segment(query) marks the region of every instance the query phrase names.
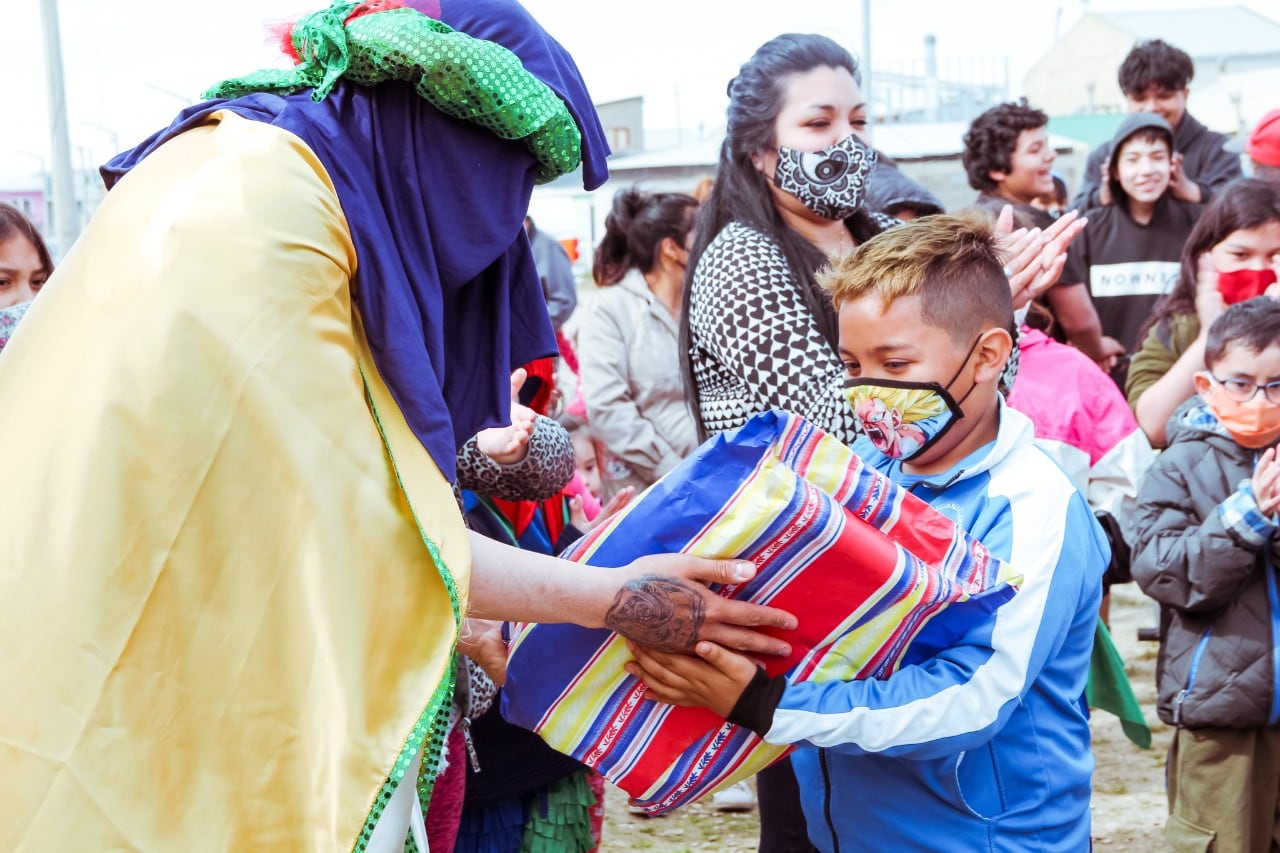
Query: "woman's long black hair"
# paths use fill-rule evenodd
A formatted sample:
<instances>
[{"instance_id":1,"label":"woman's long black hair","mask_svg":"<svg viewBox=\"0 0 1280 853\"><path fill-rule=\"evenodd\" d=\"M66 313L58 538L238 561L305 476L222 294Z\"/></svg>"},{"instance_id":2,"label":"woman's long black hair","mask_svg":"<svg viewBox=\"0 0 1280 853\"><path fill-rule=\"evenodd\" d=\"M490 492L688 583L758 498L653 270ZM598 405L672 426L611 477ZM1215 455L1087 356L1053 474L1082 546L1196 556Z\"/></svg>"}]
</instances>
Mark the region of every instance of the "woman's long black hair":
<instances>
[{"instance_id":1,"label":"woman's long black hair","mask_svg":"<svg viewBox=\"0 0 1280 853\"><path fill-rule=\"evenodd\" d=\"M702 439L708 435L701 415L693 369L693 349L690 319L691 283L699 261L712 240L731 222L737 221L768 235L779 245L805 303L834 352L838 346L837 317L828 295L818 285L813 274L829 260L824 253L784 222L777 208L766 177L755 167L752 157L775 147L775 121L784 104L788 76L822 67L844 68L860 83L858 66L850 53L831 39L815 34L783 34L762 45L729 84L726 133L712 190L700 211L685 280L686 307L681 317L680 336L683 372L687 395ZM845 220L855 240L862 243L883 229L864 210Z\"/></svg>"}]
</instances>

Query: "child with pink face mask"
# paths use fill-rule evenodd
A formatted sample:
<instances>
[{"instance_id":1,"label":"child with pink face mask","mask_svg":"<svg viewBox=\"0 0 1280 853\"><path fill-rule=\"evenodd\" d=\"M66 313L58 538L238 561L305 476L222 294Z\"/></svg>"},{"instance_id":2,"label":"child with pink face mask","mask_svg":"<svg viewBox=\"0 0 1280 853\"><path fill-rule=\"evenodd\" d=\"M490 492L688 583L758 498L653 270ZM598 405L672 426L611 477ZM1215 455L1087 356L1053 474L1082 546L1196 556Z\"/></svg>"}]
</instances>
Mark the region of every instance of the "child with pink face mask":
<instances>
[{"instance_id":1,"label":"child with pink face mask","mask_svg":"<svg viewBox=\"0 0 1280 853\"><path fill-rule=\"evenodd\" d=\"M1130 365L1126 383L1126 394L1140 425L1155 447L1166 444L1166 425L1173 412L1194 393L1193 375L1203 368L1207 330L1228 306L1257 295L1280 296L1280 288L1275 287L1280 266L1280 186L1260 179L1241 179L1225 187L1211 202L1191 232L1182 251L1178 281L1171 292L1158 303L1139 338L1141 344Z\"/></svg>"},{"instance_id":2,"label":"child with pink face mask","mask_svg":"<svg viewBox=\"0 0 1280 853\"><path fill-rule=\"evenodd\" d=\"M1166 765L1170 812L1164 835L1173 849L1268 850L1280 834L1280 666L1280 593L1277 582L1280 481L1276 445L1280 438L1280 301L1255 297L1227 308L1212 324L1205 339L1203 368L1193 375L1198 396L1180 408L1168 424L1169 447L1156 459L1141 487L1135 521L1132 574L1144 591L1162 605L1162 634L1157 671L1159 717L1176 729Z\"/></svg>"}]
</instances>

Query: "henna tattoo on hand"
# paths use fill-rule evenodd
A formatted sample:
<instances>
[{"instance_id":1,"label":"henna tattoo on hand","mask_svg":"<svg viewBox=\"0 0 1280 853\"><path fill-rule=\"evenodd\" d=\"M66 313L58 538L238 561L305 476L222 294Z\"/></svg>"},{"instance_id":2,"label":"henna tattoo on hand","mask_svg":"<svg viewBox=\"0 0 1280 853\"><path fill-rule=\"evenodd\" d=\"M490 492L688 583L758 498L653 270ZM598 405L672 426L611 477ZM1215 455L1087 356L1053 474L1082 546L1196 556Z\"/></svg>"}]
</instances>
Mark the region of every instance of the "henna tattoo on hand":
<instances>
[{"instance_id":1,"label":"henna tattoo on hand","mask_svg":"<svg viewBox=\"0 0 1280 853\"><path fill-rule=\"evenodd\" d=\"M697 589L675 578L650 575L634 579L626 583L618 592L604 619L606 627L640 644L671 652L692 652L700 633L705 616L705 604Z\"/></svg>"}]
</instances>

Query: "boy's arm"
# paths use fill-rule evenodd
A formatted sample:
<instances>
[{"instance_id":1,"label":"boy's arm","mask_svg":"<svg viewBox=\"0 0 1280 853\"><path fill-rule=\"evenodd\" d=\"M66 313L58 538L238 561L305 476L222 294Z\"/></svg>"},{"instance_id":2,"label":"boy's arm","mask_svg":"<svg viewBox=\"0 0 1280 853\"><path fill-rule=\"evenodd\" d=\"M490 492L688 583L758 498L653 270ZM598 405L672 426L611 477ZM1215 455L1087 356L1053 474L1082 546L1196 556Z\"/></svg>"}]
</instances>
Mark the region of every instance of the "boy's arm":
<instances>
[{"instance_id":1,"label":"boy's arm","mask_svg":"<svg viewBox=\"0 0 1280 853\"><path fill-rule=\"evenodd\" d=\"M1144 592L1161 603L1185 611L1210 611L1226 605L1257 573L1257 554L1278 529L1274 519L1262 515L1249 480L1244 480L1202 520L1188 505L1189 485L1177 463L1180 457L1165 453L1150 469L1140 489L1134 526L1135 536L1132 554L1132 575Z\"/></svg>"},{"instance_id":2,"label":"boy's arm","mask_svg":"<svg viewBox=\"0 0 1280 853\"><path fill-rule=\"evenodd\" d=\"M688 698L702 696L704 704L733 721L750 727L772 744L806 743L856 754L874 753L919 759L937 757L980 746L998 732L1049 661L1055 659L1073 625L1092 633L1100 596L1099 578L1108 561L1102 535L1084 501L1076 494L1059 518L1039 526L1035 536L1024 529L1014 536L1012 562L1025 576L1020 592L955 645L922 664L905 667L882 680L869 679L846 682L787 682L758 675L747 658L717 649L714 662L681 660L671 693L699 678L707 686L701 692L690 689L679 704L698 704ZM700 663L717 670L728 679L719 683L704 672L694 678L688 676ZM654 697L669 701L661 691Z\"/></svg>"}]
</instances>

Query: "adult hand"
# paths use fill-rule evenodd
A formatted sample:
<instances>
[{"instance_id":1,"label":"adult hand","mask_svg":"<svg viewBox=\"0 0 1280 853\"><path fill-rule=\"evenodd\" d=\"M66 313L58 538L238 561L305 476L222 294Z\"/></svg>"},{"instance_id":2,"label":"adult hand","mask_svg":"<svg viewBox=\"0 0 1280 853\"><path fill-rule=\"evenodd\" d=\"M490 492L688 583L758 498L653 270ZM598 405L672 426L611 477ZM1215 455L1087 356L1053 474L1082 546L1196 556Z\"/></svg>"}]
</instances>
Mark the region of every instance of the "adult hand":
<instances>
[{"instance_id":1,"label":"adult hand","mask_svg":"<svg viewBox=\"0 0 1280 853\"><path fill-rule=\"evenodd\" d=\"M458 639L458 651L478 664L496 685L500 687L505 683L508 654L508 647L502 637L502 622L475 618L466 618L463 623Z\"/></svg>"},{"instance_id":2,"label":"adult hand","mask_svg":"<svg viewBox=\"0 0 1280 853\"><path fill-rule=\"evenodd\" d=\"M1212 259L1208 253L1204 253L1197 260L1197 277L1195 295L1196 312L1200 323L1200 336L1207 336L1209 327L1226 309L1226 304L1218 288L1218 275Z\"/></svg>"},{"instance_id":3,"label":"adult hand","mask_svg":"<svg viewBox=\"0 0 1280 853\"><path fill-rule=\"evenodd\" d=\"M1047 229L1024 229L1012 230L1013 215L1011 206L1006 205L998 216L996 231L997 243L1004 261L1004 270L1009 279L1015 310L1022 308L1057 283L1066 261L1068 246L1084 228L1088 220L1080 217L1077 211L1069 211L1061 216Z\"/></svg>"},{"instance_id":4,"label":"adult hand","mask_svg":"<svg viewBox=\"0 0 1280 853\"><path fill-rule=\"evenodd\" d=\"M1197 183L1187 177L1183 164L1184 159L1181 152L1173 152L1171 159L1171 165L1169 189L1174 198L1193 203L1200 203L1204 197L1202 191Z\"/></svg>"},{"instance_id":5,"label":"adult hand","mask_svg":"<svg viewBox=\"0 0 1280 853\"><path fill-rule=\"evenodd\" d=\"M744 652L784 656L790 654L790 645L773 635L796 627L797 619L785 611L725 598L707 589L703 583L739 584L754 576L755 568L750 562L738 560L710 560L683 554L663 554L640 558L624 569L628 577L618 590L604 618L606 627L637 643L663 651L692 653L701 639Z\"/></svg>"}]
</instances>

